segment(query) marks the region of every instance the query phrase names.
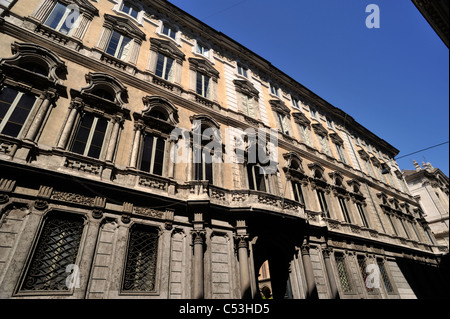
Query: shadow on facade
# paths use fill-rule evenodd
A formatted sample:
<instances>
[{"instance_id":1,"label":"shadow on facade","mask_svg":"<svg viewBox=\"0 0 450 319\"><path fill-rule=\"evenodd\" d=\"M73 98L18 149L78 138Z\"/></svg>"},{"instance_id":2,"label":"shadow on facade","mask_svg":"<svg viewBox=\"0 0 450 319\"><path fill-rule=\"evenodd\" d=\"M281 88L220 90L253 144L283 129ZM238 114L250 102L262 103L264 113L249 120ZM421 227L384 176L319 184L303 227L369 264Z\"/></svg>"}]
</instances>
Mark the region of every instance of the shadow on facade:
<instances>
[{"instance_id":1,"label":"shadow on facade","mask_svg":"<svg viewBox=\"0 0 450 319\"><path fill-rule=\"evenodd\" d=\"M449 254L446 254L442 259L439 266L433 266L406 259L398 259L397 262L399 267L411 288L414 292L418 299L448 299L450 296L449 288L450 289L449 281L450 283Z\"/></svg>"}]
</instances>

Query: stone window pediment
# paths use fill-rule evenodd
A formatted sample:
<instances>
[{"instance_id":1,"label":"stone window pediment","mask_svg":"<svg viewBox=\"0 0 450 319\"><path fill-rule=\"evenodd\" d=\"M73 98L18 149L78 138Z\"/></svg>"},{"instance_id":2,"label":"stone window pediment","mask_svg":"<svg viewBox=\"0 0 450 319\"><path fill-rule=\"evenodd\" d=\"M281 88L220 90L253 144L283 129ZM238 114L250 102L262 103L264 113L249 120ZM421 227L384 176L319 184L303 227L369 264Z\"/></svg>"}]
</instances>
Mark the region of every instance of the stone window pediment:
<instances>
[{"instance_id":1,"label":"stone window pediment","mask_svg":"<svg viewBox=\"0 0 450 319\"><path fill-rule=\"evenodd\" d=\"M168 133L174 129L179 122L178 113L178 109L167 99L163 97L157 96L147 96L143 98L143 101L145 108L141 113L134 113L134 117L136 121L142 120L147 126L162 132Z\"/></svg>"},{"instance_id":2,"label":"stone window pediment","mask_svg":"<svg viewBox=\"0 0 450 319\"><path fill-rule=\"evenodd\" d=\"M285 164L283 168L284 171L292 178L300 180L306 179L307 177L303 168L302 164L302 160L297 154L293 152L289 152L282 155L285 160Z\"/></svg>"},{"instance_id":3,"label":"stone window pediment","mask_svg":"<svg viewBox=\"0 0 450 319\"><path fill-rule=\"evenodd\" d=\"M45 88L57 86L66 78L67 72L67 68L64 61L63 61L51 51L39 45L28 43L22 43L14 42L11 46L11 50L14 56L10 58L0 59L0 69L2 73L19 80L33 85L33 86Z\"/></svg>"},{"instance_id":4,"label":"stone window pediment","mask_svg":"<svg viewBox=\"0 0 450 319\"><path fill-rule=\"evenodd\" d=\"M292 115L294 119L294 121L301 125L306 127L310 126L311 122L302 112L294 112Z\"/></svg>"},{"instance_id":5,"label":"stone window pediment","mask_svg":"<svg viewBox=\"0 0 450 319\"><path fill-rule=\"evenodd\" d=\"M146 36L144 32L143 32L132 22L129 19L115 16L113 15L105 14L104 16L105 20L104 27L112 29L124 34L138 41L139 44L146 40Z\"/></svg>"},{"instance_id":6,"label":"stone window pediment","mask_svg":"<svg viewBox=\"0 0 450 319\"><path fill-rule=\"evenodd\" d=\"M329 135L331 140L336 144L343 145L343 139L339 136L337 132L332 131Z\"/></svg>"},{"instance_id":7,"label":"stone window pediment","mask_svg":"<svg viewBox=\"0 0 450 319\"><path fill-rule=\"evenodd\" d=\"M273 110L274 111L285 115L289 117L290 117L290 111L289 107L286 106L285 103L280 100L271 99L269 102Z\"/></svg>"},{"instance_id":8,"label":"stone window pediment","mask_svg":"<svg viewBox=\"0 0 450 319\"><path fill-rule=\"evenodd\" d=\"M127 89L118 79L111 75L102 73L88 73L85 77L88 85L79 91L72 89L70 92L73 99L81 99L83 103L93 109L99 109L102 111L113 114L118 112L123 113L123 111L130 112L125 106L128 101L128 93Z\"/></svg>"},{"instance_id":9,"label":"stone window pediment","mask_svg":"<svg viewBox=\"0 0 450 319\"><path fill-rule=\"evenodd\" d=\"M161 53L172 58L172 59L176 60L181 64L183 60L184 62L185 60L185 55L173 42L156 38L150 38L151 45L150 49L159 53Z\"/></svg>"},{"instance_id":10,"label":"stone window pediment","mask_svg":"<svg viewBox=\"0 0 450 319\"><path fill-rule=\"evenodd\" d=\"M313 123L312 121L312 126L314 130L317 134L322 136L326 136L328 135L328 131L325 129L323 125L318 122L314 121Z\"/></svg>"},{"instance_id":11,"label":"stone window pediment","mask_svg":"<svg viewBox=\"0 0 450 319\"><path fill-rule=\"evenodd\" d=\"M259 97L259 92L253 85L250 81L246 80L239 80L237 79L233 81L235 85L236 89L236 91L251 97L257 101L258 101Z\"/></svg>"},{"instance_id":12,"label":"stone window pediment","mask_svg":"<svg viewBox=\"0 0 450 319\"><path fill-rule=\"evenodd\" d=\"M206 75L211 78L216 82L217 82L220 73L213 66L208 60L196 58L189 58L190 68L195 71L197 71Z\"/></svg>"}]
</instances>

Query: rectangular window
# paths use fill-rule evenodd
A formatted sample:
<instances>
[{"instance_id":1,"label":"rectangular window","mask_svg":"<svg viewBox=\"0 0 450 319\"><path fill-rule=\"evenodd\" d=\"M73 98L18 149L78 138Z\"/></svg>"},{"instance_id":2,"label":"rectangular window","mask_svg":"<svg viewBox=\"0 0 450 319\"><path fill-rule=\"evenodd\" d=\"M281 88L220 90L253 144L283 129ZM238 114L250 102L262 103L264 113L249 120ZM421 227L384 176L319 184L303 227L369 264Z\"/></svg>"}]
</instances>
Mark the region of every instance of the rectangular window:
<instances>
[{"instance_id":1,"label":"rectangular window","mask_svg":"<svg viewBox=\"0 0 450 319\"><path fill-rule=\"evenodd\" d=\"M150 135L145 135L144 139L140 169L149 173L161 176L163 175L163 168L165 148L165 140L161 137Z\"/></svg>"},{"instance_id":2,"label":"rectangular window","mask_svg":"<svg viewBox=\"0 0 450 319\"><path fill-rule=\"evenodd\" d=\"M365 257L361 255L357 255L357 260L360 270L363 281L363 283L366 288L367 292L374 292L374 288L369 288L369 286L366 282L368 275L367 270L367 266L366 257Z\"/></svg>"},{"instance_id":3,"label":"rectangular window","mask_svg":"<svg viewBox=\"0 0 450 319\"><path fill-rule=\"evenodd\" d=\"M255 118L256 114L255 113L253 98L247 95L243 94L241 95L242 107L243 113L250 117Z\"/></svg>"},{"instance_id":4,"label":"rectangular window","mask_svg":"<svg viewBox=\"0 0 450 319\"><path fill-rule=\"evenodd\" d=\"M380 271L381 279L382 279L387 292L389 293L393 293L394 291L392 284L387 273L384 260L380 259L377 259L377 263Z\"/></svg>"},{"instance_id":5,"label":"rectangular window","mask_svg":"<svg viewBox=\"0 0 450 319\"><path fill-rule=\"evenodd\" d=\"M162 31L163 34L166 35L175 40L176 38L176 33L174 29L170 27L165 24L163 24Z\"/></svg>"},{"instance_id":6,"label":"rectangular window","mask_svg":"<svg viewBox=\"0 0 450 319\"><path fill-rule=\"evenodd\" d=\"M126 263L122 290L129 292L151 292L156 290L156 272L157 266L158 244L159 238L157 229L138 225L132 228L129 239Z\"/></svg>"},{"instance_id":7,"label":"rectangular window","mask_svg":"<svg viewBox=\"0 0 450 319\"><path fill-rule=\"evenodd\" d=\"M291 97L292 103L294 108L299 109L300 109L300 107L299 100L295 98L292 96Z\"/></svg>"},{"instance_id":8,"label":"rectangular window","mask_svg":"<svg viewBox=\"0 0 450 319\"><path fill-rule=\"evenodd\" d=\"M73 9L70 9L66 6L58 2L47 19L44 24L49 27L53 29L66 35L68 35L78 19L80 14Z\"/></svg>"},{"instance_id":9,"label":"rectangular window","mask_svg":"<svg viewBox=\"0 0 450 319\"><path fill-rule=\"evenodd\" d=\"M197 77L196 90L197 94L198 94L206 98L209 98L209 91L210 81L210 77L207 76L199 72L197 72Z\"/></svg>"},{"instance_id":10,"label":"rectangular window","mask_svg":"<svg viewBox=\"0 0 450 319\"><path fill-rule=\"evenodd\" d=\"M398 233L395 226L391 216L390 214L387 214L388 219L395 235L398 236Z\"/></svg>"},{"instance_id":11,"label":"rectangular window","mask_svg":"<svg viewBox=\"0 0 450 319\"><path fill-rule=\"evenodd\" d=\"M5 85L0 94L0 133L13 137L18 137L36 101L36 97L30 94L18 91Z\"/></svg>"},{"instance_id":12,"label":"rectangular window","mask_svg":"<svg viewBox=\"0 0 450 319\"><path fill-rule=\"evenodd\" d=\"M321 146L322 152L323 152L328 155L330 155L330 149L328 144L328 140L326 136L324 135L319 135L319 138L318 136Z\"/></svg>"},{"instance_id":13,"label":"rectangular window","mask_svg":"<svg viewBox=\"0 0 450 319\"><path fill-rule=\"evenodd\" d=\"M132 39L128 37L123 35L116 31L113 31L106 50L106 53L111 55L123 61L127 60L131 51Z\"/></svg>"},{"instance_id":14,"label":"rectangular window","mask_svg":"<svg viewBox=\"0 0 450 319\"><path fill-rule=\"evenodd\" d=\"M411 238L405 224L406 221L402 220L404 219L399 218L399 221L407 238L410 239L411 239Z\"/></svg>"},{"instance_id":15,"label":"rectangular window","mask_svg":"<svg viewBox=\"0 0 450 319\"><path fill-rule=\"evenodd\" d=\"M321 190L317 189L317 193L320 206L321 212L325 213L325 214L327 218L331 218L328 208L327 202L326 200L325 193Z\"/></svg>"},{"instance_id":16,"label":"rectangular window","mask_svg":"<svg viewBox=\"0 0 450 319\"><path fill-rule=\"evenodd\" d=\"M277 114L279 122L280 128L283 134L289 135L289 117L284 114L278 113Z\"/></svg>"},{"instance_id":17,"label":"rectangular window","mask_svg":"<svg viewBox=\"0 0 450 319\"><path fill-rule=\"evenodd\" d=\"M198 43L197 44L196 51L197 53L202 55L208 58L209 56L209 50L210 52L209 48L206 47Z\"/></svg>"},{"instance_id":18,"label":"rectangular window","mask_svg":"<svg viewBox=\"0 0 450 319\"><path fill-rule=\"evenodd\" d=\"M100 118L93 115L93 114L88 113L83 116L81 121L72 144L71 151L78 154L95 158L99 159L102 150L105 137L106 130L108 125L108 121L104 118Z\"/></svg>"},{"instance_id":19,"label":"rectangular window","mask_svg":"<svg viewBox=\"0 0 450 319\"><path fill-rule=\"evenodd\" d=\"M369 226L365 213L365 212L361 204L360 203L356 203L357 208L362 221L363 225L368 228Z\"/></svg>"},{"instance_id":20,"label":"rectangular window","mask_svg":"<svg viewBox=\"0 0 450 319\"><path fill-rule=\"evenodd\" d=\"M265 192L268 190L267 184L267 175L264 173L262 168L258 165L248 165L247 167L248 173L249 185L249 189L254 190Z\"/></svg>"},{"instance_id":21,"label":"rectangular window","mask_svg":"<svg viewBox=\"0 0 450 319\"><path fill-rule=\"evenodd\" d=\"M248 69L239 64L237 65L238 73L238 74L247 78L248 74L247 76L248 73L247 70L248 72Z\"/></svg>"},{"instance_id":22,"label":"rectangular window","mask_svg":"<svg viewBox=\"0 0 450 319\"><path fill-rule=\"evenodd\" d=\"M279 97L279 88L272 84L270 84L270 90L271 94L275 95L275 96Z\"/></svg>"},{"instance_id":23,"label":"rectangular window","mask_svg":"<svg viewBox=\"0 0 450 319\"><path fill-rule=\"evenodd\" d=\"M311 106L310 107L310 113L312 118L318 120L319 120L317 111Z\"/></svg>"},{"instance_id":24,"label":"rectangular window","mask_svg":"<svg viewBox=\"0 0 450 319\"><path fill-rule=\"evenodd\" d=\"M46 220L35 249L28 269L23 281L21 288L22 291L66 291L70 289L66 282L69 275L66 271L69 265L75 265L83 232L84 226L84 220L79 217L59 212L50 217Z\"/></svg>"},{"instance_id":25,"label":"rectangular window","mask_svg":"<svg viewBox=\"0 0 450 319\"><path fill-rule=\"evenodd\" d=\"M137 19L139 12L140 11L138 7L135 6L129 2L128 1L124 1L121 8L121 11Z\"/></svg>"},{"instance_id":26,"label":"rectangular window","mask_svg":"<svg viewBox=\"0 0 450 319\"><path fill-rule=\"evenodd\" d=\"M298 124L299 129L301 138L303 142L310 146L311 144L309 133L308 129L305 126Z\"/></svg>"},{"instance_id":27,"label":"rectangular window","mask_svg":"<svg viewBox=\"0 0 450 319\"><path fill-rule=\"evenodd\" d=\"M351 220L350 215L347 208L345 201L345 199L341 197L338 197L339 202L342 213L344 217L344 219L347 223L351 223Z\"/></svg>"},{"instance_id":28,"label":"rectangular window","mask_svg":"<svg viewBox=\"0 0 450 319\"><path fill-rule=\"evenodd\" d=\"M350 282L350 278L348 274L347 268L345 262L345 258L344 254L335 252L335 258L338 274L343 292L346 293L352 292L352 287Z\"/></svg>"},{"instance_id":29,"label":"rectangular window","mask_svg":"<svg viewBox=\"0 0 450 319\"><path fill-rule=\"evenodd\" d=\"M340 144L335 144L338 155L341 161L346 164L347 163L345 157L343 146Z\"/></svg>"},{"instance_id":30,"label":"rectangular window","mask_svg":"<svg viewBox=\"0 0 450 319\"><path fill-rule=\"evenodd\" d=\"M294 194L294 200L304 205L305 203L303 195L301 183L292 181L292 186Z\"/></svg>"},{"instance_id":31,"label":"rectangular window","mask_svg":"<svg viewBox=\"0 0 450 319\"><path fill-rule=\"evenodd\" d=\"M174 60L174 59L168 57L162 54L158 54L158 58L156 66L155 75L156 75L164 79L169 81L173 81L174 65L173 66Z\"/></svg>"},{"instance_id":32,"label":"rectangular window","mask_svg":"<svg viewBox=\"0 0 450 319\"><path fill-rule=\"evenodd\" d=\"M206 148L202 148L201 150L201 154L194 154L194 158L196 161L194 165L195 165L195 179L198 180L205 180L209 181L210 184L213 184L213 165L212 161L213 159L211 153ZM195 150L194 150L194 152L199 152Z\"/></svg>"}]
</instances>

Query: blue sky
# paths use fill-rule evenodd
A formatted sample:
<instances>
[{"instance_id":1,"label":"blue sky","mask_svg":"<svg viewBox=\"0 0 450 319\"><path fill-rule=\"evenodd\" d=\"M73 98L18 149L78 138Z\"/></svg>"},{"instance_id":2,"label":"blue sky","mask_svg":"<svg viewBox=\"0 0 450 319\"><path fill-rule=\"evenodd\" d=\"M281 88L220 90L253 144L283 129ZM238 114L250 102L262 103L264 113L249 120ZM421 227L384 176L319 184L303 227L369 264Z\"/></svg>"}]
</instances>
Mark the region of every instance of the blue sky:
<instances>
[{"instance_id":1,"label":"blue sky","mask_svg":"<svg viewBox=\"0 0 450 319\"><path fill-rule=\"evenodd\" d=\"M399 157L445 142L449 141L449 50L423 17L410 0L277 0L168 0L170 2L217 30L225 34L270 62L285 73L330 103L346 112L371 131L401 151ZM413 158L420 163L426 160L449 176L449 144L445 145L397 160L401 169L414 169ZM380 7L380 29L370 29L366 28L366 6L373 3Z\"/></svg>"}]
</instances>

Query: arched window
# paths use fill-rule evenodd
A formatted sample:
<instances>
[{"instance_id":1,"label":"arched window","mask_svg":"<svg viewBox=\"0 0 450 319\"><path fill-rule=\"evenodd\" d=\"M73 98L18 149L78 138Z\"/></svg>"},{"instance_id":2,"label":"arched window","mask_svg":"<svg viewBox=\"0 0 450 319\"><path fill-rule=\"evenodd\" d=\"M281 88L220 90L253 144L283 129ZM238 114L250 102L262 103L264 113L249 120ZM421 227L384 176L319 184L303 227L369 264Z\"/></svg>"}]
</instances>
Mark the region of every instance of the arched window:
<instances>
[{"instance_id":1,"label":"arched window","mask_svg":"<svg viewBox=\"0 0 450 319\"><path fill-rule=\"evenodd\" d=\"M143 102L145 107L142 112L133 114L135 122L135 136L132 148L132 154L130 158L130 167L148 173L160 176L168 176L171 171L171 162L167 160L170 149L168 141L171 133L178 123L178 116L177 109L168 99L157 96L148 96L143 98Z\"/></svg>"},{"instance_id":2,"label":"arched window","mask_svg":"<svg viewBox=\"0 0 450 319\"><path fill-rule=\"evenodd\" d=\"M78 91L72 89L70 92L72 97L72 104L63 130L58 143L58 148L64 149L67 147L70 152L84 156L107 161L113 161L118 141L122 121L128 116L129 111L125 106L127 99L127 90L119 80L112 76L102 73L90 73L86 75L87 86Z\"/></svg>"},{"instance_id":3,"label":"arched window","mask_svg":"<svg viewBox=\"0 0 450 319\"><path fill-rule=\"evenodd\" d=\"M45 118L47 117L51 109L50 105L54 105L59 95L64 95L66 89L61 84L67 72L65 63L51 51L39 45L28 43L18 43L16 42L11 45L13 57L0 59L0 71L4 77L0 89L0 134L6 135L13 138L35 141L38 135Z\"/></svg>"}]
</instances>

